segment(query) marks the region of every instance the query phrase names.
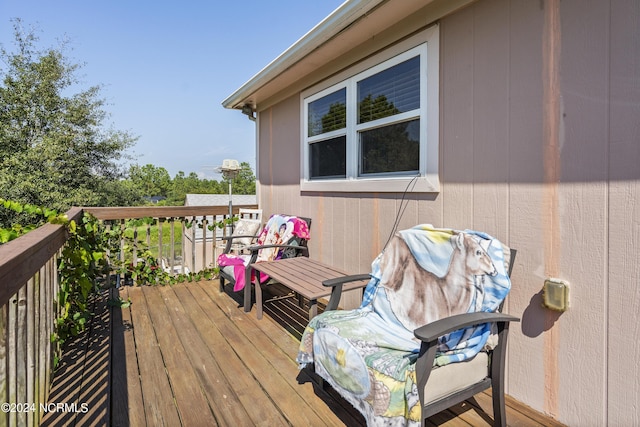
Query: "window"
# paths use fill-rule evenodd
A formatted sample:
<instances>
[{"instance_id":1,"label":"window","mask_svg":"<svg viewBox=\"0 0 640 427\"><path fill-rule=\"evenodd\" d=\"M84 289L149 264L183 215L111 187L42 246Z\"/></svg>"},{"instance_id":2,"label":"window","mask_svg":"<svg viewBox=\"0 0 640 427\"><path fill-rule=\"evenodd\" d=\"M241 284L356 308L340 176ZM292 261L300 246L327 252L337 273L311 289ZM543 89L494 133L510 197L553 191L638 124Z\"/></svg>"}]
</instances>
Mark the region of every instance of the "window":
<instances>
[{"instance_id":1,"label":"window","mask_svg":"<svg viewBox=\"0 0 640 427\"><path fill-rule=\"evenodd\" d=\"M303 190L332 191L403 191L413 182L413 191L438 191L437 166L438 132L438 40L437 26L426 31L427 37L419 44L399 52L386 52L342 74L343 78L336 79L302 93L303 145L303 175L301 185Z\"/></svg>"}]
</instances>

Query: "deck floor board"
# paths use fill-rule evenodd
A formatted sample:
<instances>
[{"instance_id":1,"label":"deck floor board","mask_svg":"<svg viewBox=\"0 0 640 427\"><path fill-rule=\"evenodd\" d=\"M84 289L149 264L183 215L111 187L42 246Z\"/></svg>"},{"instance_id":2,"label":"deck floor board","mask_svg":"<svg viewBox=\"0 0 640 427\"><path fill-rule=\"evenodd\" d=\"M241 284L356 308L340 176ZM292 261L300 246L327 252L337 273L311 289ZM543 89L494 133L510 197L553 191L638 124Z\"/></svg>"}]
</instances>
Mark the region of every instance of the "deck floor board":
<instances>
[{"instance_id":1,"label":"deck floor board","mask_svg":"<svg viewBox=\"0 0 640 427\"><path fill-rule=\"evenodd\" d=\"M59 402L77 398L79 403L90 402L88 414L74 414L74 419L48 417L46 425L100 425L106 418L114 426L196 426L311 425L315 426L364 425L363 417L331 388L320 389L305 372L298 369L295 359L307 314L294 298L268 302L264 306L265 317L256 320L255 310L246 314L242 309L242 296L227 289L220 293L217 280L162 287L126 287L112 293L110 297L132 302L129 306L115 307L100 316L95 337L81 336L72 361L62 363L63 368L55 374L53 395ZM428 426L488 426L492 424L491 393L481 393L474 398L430 418ZM510 426L553 426L559 424L508 397L507 418ZM103 324L111 327L110 343L106 342ZM267 287L268 291L278 295L282 289ZM108 304L95 304L104 309Z\"/></svg>"},{"instance_id":2,"label":"deck floor board","mask_svg":"<svg viewBox=\"0 0 640 427\"><path fill-rule=\"evenodd\" d=\"M140 408L129 408L135 410L144 410L147 423L151 425L180 425L181 421L176 407L174 403L172 388L166 373L163 357L151 316L150 310L141 288L130 289L128 294L131 301L131 309L132 329L134 337L140 385L144 405ZM127 387L131 385L137 387L135 379L127 378Z\"/></svg>"},{"instance_id":3,"label":"deck floor board","mask_svg":"<svg viewBox=\"0 0 640 427\"><path fill-rule=\"evenodd\" d=\"M256 425L262 423L266 425L281 425L286 424L283 417L272 400L263 400L259 406L254 403L261 400L263 392L261 388L256 387L256 379L251 376L246 375L246 369L232 346L218 328L215 321L211 316L206 300L206 295L199 286L193 286L188 289L184 287L175 287L175 292L187 311L193 313L194 327L201 336L205 346L209 349L215 349L215 356L210 361L216 364L214 369L209 368L203 364L203 372L209 380L204 381L209 383L206 387L216 383L222 377L233 382L233 389L240 403L240 407L246 412L249 419ZM215 360L223 361L221 367ZM200 305L201 301L205 301L204 308ZM225 410L234 410L234 408L228 408Z\"/></svg>"}]
</instances>

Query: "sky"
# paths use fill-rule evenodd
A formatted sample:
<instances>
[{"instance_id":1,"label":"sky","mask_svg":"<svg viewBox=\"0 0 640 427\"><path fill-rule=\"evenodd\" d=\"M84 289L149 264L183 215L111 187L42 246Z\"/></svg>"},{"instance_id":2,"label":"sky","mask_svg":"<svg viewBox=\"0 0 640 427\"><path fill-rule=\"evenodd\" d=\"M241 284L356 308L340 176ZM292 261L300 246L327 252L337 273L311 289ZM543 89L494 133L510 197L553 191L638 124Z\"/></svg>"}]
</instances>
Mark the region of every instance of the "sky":
<instances>
[{"instance_id":1,"label":"sky","mask_svg":"<svg viewBox=\"0 0 640 427\"><path fill-rule=\"evenodd\" d=\"M68 40L68 47L63 52L72 63L83 64L77 74L83 90L96 85L102 85L100 96L106 100L105 110L111 115L105 125L138 137L135 147L128 152L134 156L133 164L163 166L173 178L179 171L196 173L210 179L222 179L214 170L227 158L249 163L255 171L255 124L239 111L224 109L220 103L338 7L345 0L247 0L243 1L197 0L176 1L164 0L0 0L0 44L14 52L13 18L20 18L26 28L33 27L39 37L38 48L59 47L59 40Z\"/></svg>"}]
</instances>

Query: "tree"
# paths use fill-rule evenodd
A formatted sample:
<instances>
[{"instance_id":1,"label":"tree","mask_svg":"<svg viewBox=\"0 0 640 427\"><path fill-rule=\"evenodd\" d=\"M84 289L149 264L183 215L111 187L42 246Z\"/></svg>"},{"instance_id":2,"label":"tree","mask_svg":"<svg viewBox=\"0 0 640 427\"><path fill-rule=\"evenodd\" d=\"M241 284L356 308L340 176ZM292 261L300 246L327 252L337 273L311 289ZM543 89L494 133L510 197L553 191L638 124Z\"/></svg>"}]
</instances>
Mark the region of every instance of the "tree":
<instances>
[{"instance_id":1,"label":"tree","mask_svg":"<svg viewBox=\"0 0 640 427\"><path fill-rule=\"evenodd\" d=\"M128 133L107 128L104 123L109 115L104 111L105 101L99 97L100 85L72 93L81 84L76 74L80 66L69 62L64 54L64 47L39 50L36 46L38 39L32 30L24 32L21 20L13 20L16 50L12 52L0 44L0 195L17 201L50 207L63 211L74 205L103 205L120 199L118 195L108 194L117 186L116 182L124 173L120 160L126 157L126 151L137 139Z\"/></svg>"},{"instance_id":2,"label":"tree","mask_svg":"<svg viewBox=\"0 0 640 427\"><path fill-rule=\"evenodd\" d=\"M183 171L179 171L172 181L171 188L168 194L167 200L163 201L161 204L175 206L184 205L186 196L188 193L211 194L218 194L223 193L222 189L217 181L213 180L200 179L196 173L192 172L187 176Z\"/></svg>"},{"instance_id":3,"label":"tree","mask_svg":"<svg viewBox=\"0 0 640 427\"><path fill-rule=\"evenodd\" d=\"M342 129L346 127L346 104L342 102L338 102L330 105L328 112L322 116L321 121L322 125L322 129L321 133L326 133L335 130Z\"/></svg>"},{"instance_id":4,"label":"tree","mask_svg":"<svg viewBox=\"0 0 640 427\"><path fill-rule=\"evenodd\" d=\"M251 168L249 163L245 162L240 162L241 169L238 174L234 179L233 182L232 190L234 194L238 194L249 195L256 193L256 179L254 174ZM228 193L228 182L225 188Z\"/></svg>"},{"instance_id":5,"label":"tree","mask_svg":"<svg viewBox=\"0 0 640 427\"><path fill-rule=\"evenodd\" d=\"M151 164L148 164L143 166L135 165L130 166L129 171L129 178L134 186L138 188L145 197L158 196L167 197L172 185L171 178L167 170L163 167L158 167Z\"/></svg>"},{"instance_id":6,"label":"tree","mask_svg":"<svg viewBox=\"0 0 640 427\"><path fill-rule=\"evenodd\" d=\"M171 181L170 190L167 195L167 199L160 203L164 205L183 205L187 194L228 194L228 181L225 180L221 182L200 178L194 171L187 175L181 170ZM248 162L242 162L240 171L238 175L234 180L232 189L234 194L255 194L256 188L255 183L256 179Z\"/></svg>"}]
</instances>

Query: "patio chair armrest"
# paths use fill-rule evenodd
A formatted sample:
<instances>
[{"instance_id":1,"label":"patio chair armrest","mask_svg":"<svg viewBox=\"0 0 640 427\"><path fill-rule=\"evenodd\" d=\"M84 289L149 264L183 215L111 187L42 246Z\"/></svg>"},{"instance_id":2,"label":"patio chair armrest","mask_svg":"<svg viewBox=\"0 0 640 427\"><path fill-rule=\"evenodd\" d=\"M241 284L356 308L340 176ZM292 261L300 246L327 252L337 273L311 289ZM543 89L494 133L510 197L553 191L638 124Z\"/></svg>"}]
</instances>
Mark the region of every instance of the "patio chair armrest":
<instances>
[{"instance_id":1,"label":"patio chair armrest","mask_svg":"<svg viewBox=\"0 0 640 427\"><path fill-rule=\"evenodd\" d=\"M325 311L333 310L337 309L342 293L342 288L345 283L370 279L371 275L367 273L363 274L347 275L336 278L326 280L322 282L323 286L328 287L332 287L332 289L329 301L325 309Z\"/></svg>"},{"instance_id":2,"label":"patio chair armrest","mask_svg":"<svg viewBox=\"0 0 640 427\"><path fill-rule=\"evenodd\" d=\"M256 235L233 235L229 236L225 236L221 237L221 241L226 242L225 247L223 252L224 254L228 254L231 250L233 242L234 239L243 238L257 238L260 236Z\"/></svg>"},{"instance_id":3,"label":"patio chair armrest","mask_svg":"<svg viewBox=\"0 0 640 427\"><path fill-rule=\"evenodd\" d=\"M220 238L224 241L231 240L238 238L245 238L249 237L253 238L257 238L260 236L258 235L233 235L229 236L224 236Z\"/></svg>"},{"instance_id":4,"label":"patio chair armrest","mask_svg":"<svg viewBox=\"0 0 640 427\"><path fill-rule=\"evenodd\" d=\"M426 343L436 343L439 337L459 329L485 323L503 323L513 321L519 321L519 318L509 315L496 312L475 312L456 315L441 319L423 326L414 331L415 337Z\"/></svg>"},{"instance_id":5,"label":"patio chair armrest","mask_svg":"<svg viewBox=\"0 0 640 427\"><path fill-rule=\"evenodd\" d=\"M447 317L423 326L414 331L414 335L422 341L416 364L416 380L420 402L425 402L424 391L434 364L438 342L438 338L448 333L463 328L485 323L498 323L499 340L492 357L491 370L493 393L501 393L504 367L505 351L509 322L521 320L519 318L497 312L475 312Z\"/></svg>"},{"instance_id":6,"label":"patio chair armrest","mask_svg":"<svg viewBox=\"0 0 640 427\"><path fill-rule=\"evenodd\" d=\"M509 322L519 322L519 318L498 312L490 313L484 312L461 314L444 318L420 327L414 331L414 335L422 341L416 364L416 383L421 404L428 414L438 412L451 403L449 398L444 398L425 407L425 389L433 368L439 337L459 329L489 322L498 324L498 344L494 349L491 359L491 367L489 376L494 393L502 394L504 383L504 367L506 342L509 330ZM487 387L479 383L466 390L470 393L474 393ZM497 408L496 403L494 399L494 417L501 417L496 414ZM474 387L481 387L475 391ZM499 423L496 425L505 425Z\"/></svg>"},{"instance_id":7,"label":"patio chair armrest","mask_svg":"<svg viewBox=\"0 0 640 427\"><path fill-rule=\"evenodd\" d=\"M278 245L272 244L270 245L255 245L247 246L245 249L249 251L253 254L258 252L259 250L269 248L285 248L283 249L291 248L301 250L304 256L309 256L308 247L304 246L294 245Z\"/></svg>"},{"instance_id":8,"label":"patio chair armrest","mask_svg":"<svg viewBox=\"0 0 640 427\"><path fill-rule=\"evenodd\" d=\"M327 287L333 287L347 283L355 281L365 280L369 280L371 277L369 273L362 273L364 274L347 275L331 279L328 279L322 282L323 285Z\"/></svg>"}]
</instances>

